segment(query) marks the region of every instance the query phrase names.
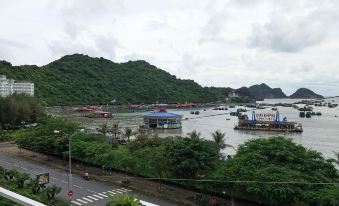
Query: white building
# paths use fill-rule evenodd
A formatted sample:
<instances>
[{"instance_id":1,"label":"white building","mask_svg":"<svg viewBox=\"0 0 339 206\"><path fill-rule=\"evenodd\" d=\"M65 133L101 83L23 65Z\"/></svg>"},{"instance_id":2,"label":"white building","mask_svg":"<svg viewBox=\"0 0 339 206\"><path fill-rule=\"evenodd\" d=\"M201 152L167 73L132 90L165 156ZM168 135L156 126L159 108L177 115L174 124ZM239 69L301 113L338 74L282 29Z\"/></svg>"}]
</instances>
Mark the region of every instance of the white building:
<instances>
[{"instance_id":1,"label":"white building","mask_svg":"<svg viewBox=\"0 0 339 206\"><path fill-rule=\"evenodd\" d=\"M230 98L235 98L240 96L234 91L233 91L229 93L228 96Z\"/></svg>"},{"instance_id":2,"label":"white building","mask_svg":"<svg viewBox=\"0 0 339 206\"><path fill-rule=\"evenodd\" d=\"M7 79L5 75L0 75L0 95L1 97L5 97L11 95L15 93L22 94L26 94L30 96L34 96L34 83L28 82L15 82L15 80L11 79Z\"/></svg>"}]
</instances>

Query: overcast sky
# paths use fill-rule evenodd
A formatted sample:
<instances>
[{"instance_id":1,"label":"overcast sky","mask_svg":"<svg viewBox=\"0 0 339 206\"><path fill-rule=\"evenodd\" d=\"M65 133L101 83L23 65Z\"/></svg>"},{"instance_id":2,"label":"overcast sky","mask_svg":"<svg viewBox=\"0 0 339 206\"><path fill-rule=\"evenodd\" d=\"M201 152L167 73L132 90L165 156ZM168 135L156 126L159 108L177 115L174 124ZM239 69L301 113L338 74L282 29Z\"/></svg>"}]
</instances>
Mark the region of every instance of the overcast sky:
<instances>
[{"instance_id":1,"label":"overcast sky","mask_svg":"<svg viewBox=\"0 0 339 206\"><path fill-rule=\"evenodd\" d=\"M142 59L181 78L190 78L204 86L229 86L235 88L264 82L273 87L281 87L288 95L300 87L306 87L325 95L339 95L339 1L335 0L227 0L111 0L9 0L0 0L0 59L10 61L13 65L30 64L44 65L67 54L81 53L97 57L104 57L116 62Z\"/></svg>"}]
</instances>

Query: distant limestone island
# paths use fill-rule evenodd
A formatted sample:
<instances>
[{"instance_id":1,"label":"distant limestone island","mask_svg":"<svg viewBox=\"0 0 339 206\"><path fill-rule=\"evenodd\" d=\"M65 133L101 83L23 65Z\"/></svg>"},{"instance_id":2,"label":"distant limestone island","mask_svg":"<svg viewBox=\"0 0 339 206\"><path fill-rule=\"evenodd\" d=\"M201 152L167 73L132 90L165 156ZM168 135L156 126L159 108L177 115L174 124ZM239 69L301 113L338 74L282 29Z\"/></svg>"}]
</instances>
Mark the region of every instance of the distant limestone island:
<instances>
[{"instance_id":1,"label":"distant limestone island","mask_svg":"<svg viewBox=\"0 0 339 206\"><path fill-rule=\"evenodd\" d=\"M192 80L181 79L142 60L134 61L130 61L123 63L116 63L103 58L96 58L81 54L75 54L71 55L67 55L44 66L28 65L14 66L10 63L6 61L0 61L0 75L5 75L11 79L22 80L34 82L35 86L35 96L40 99L49 106L60 105L104 105L112 103L117 104L123 104L136 103L140 104L167 103L182 103L193 102L198 103L219 102L232 95L249 101L271 98L288 98L280 88L271 88L265 84L256 85L235 89L227 87L203 87ZM323 96L316 94L310 90L302 88L296 91L290 98L323 98Z\"/></svg>"},{"instance_id":2,"label":"distant limestone island","mask_svg":"<svg viewBox=\"0 0 339 206\"><path fill-rule=\"evenodd\" d=\"M253 99L261 100L262 99L279 99L283 98L302 99L321 99L325 98L321 95L317 94L311 90L306 88L301 88L296 91L296 92L289 96L288 96L283 92L281 88L272 88L267 85L263 83L259 85L254 85L247 88L248 87L243 87L234 90L234 93L242 97L247 97Z\"/></svg>"}]
</instances>

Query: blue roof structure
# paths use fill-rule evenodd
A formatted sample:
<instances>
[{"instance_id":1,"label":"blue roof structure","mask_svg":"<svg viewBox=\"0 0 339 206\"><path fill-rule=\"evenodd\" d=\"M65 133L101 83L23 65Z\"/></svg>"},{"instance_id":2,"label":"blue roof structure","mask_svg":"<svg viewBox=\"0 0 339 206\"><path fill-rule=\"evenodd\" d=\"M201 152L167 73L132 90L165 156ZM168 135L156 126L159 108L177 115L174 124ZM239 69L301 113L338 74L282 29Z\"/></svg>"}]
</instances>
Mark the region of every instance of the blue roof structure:
<instances>
[{"instance_id":1,"label":"blue roof structure","mask_svg":"<svg viewBox=\"0 0 339 206\"><path fill-rule=\"evenodd\" d=\"M181 115L171 113L163 112L155 112L157 113L152 113L144 115L143 117L155 117L153 118L162 117L166 117L164 118L169 117L181 117Z\"/></svg>"}]
</instances>

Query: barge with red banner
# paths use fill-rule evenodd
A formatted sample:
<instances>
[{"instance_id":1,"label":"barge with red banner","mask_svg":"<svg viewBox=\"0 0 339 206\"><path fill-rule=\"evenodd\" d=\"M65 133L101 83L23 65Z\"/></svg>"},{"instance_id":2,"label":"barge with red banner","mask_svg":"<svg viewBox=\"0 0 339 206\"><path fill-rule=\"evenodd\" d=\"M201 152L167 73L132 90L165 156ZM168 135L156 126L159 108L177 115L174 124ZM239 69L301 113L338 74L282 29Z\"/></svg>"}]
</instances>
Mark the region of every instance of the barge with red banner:
<instances>
[{"instance_id":1,"label":"barge with red banner","mask_svg":"<svg viewBox=\"0 0 339 206\"><path fill-rule=\"evenodd\" d=\"M269 113L265 114L259 113L256 114L254 110L251 119L249 119L247 115L243 115L239 116L238 123L234 128L236 130L245 130L264 131L285 132L294 132L299 133L303 132L303 130L302 125L296 122L291 122L287 121L287 117L284 117L282 121L280 121L280 116L278 110L275 114Z\"/></svg>"}]
</instances>

